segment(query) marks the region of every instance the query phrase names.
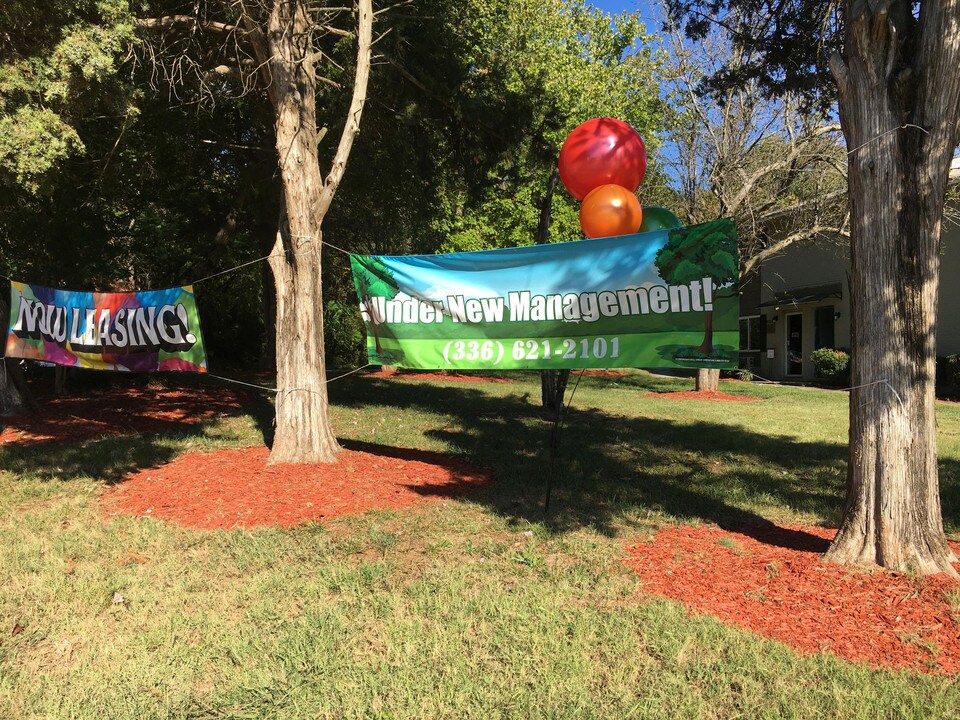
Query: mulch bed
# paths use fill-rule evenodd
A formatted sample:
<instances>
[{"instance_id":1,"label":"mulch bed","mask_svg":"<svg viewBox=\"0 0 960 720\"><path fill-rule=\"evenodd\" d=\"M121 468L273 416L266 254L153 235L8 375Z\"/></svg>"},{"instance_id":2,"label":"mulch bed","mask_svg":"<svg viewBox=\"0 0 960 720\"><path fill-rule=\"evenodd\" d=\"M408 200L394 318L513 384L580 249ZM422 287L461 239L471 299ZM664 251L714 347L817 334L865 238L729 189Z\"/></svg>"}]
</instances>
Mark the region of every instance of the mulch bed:
<instances>
[{"instance_id":1,"label":"mulch bed","mask_svg":"<svg viewBox=\"0 0 960 720\"><path fill-rule=\"evenodd\" d=\"M960 583L943 577L914 578L890 573L861 571L820 563L819 557L836 531L807 527L768 526L725 530L710 526L669 527L660 531L648 542L634 542L626 548L625 562L638 573L646 592L684 602L692 613L705 614L787 644L805 653L829 651L844 659L938 674L960 674L960 618L944 593L960 591ZM287 527L377 508L399 508L471 492L491 481L485 472L444 454L353 444L332 465L266 465L266 448L235 449L185 455L161 467L141 470L104 492L100 501L105 515L129 514L156 518L196 528L248 528L265 525ZM240 411L242 397L223 387L170 390L150 387L93 391L81 397L48 399L38 416L3 419L0 442L27 445L49 442L66 443L136 431L162 431ZM702 393L667 393L667 397L689 395L702 400ZM442 376L446 379L491 381L485 378ZM718 393L717 401L740 397Z\"/></svg>"},{"instance_id":2,"label":"mulch bed","mask_svg":"<svg viewBox=\"0 0 960 720\"><path fill-rule=\"evenodd\" d=\"M0 444L13 443L24 445L79 442L100 437L121 435L133 432L156 432L173 431L184 426L210 421L221 415L235 414L240 411L242 395L228 388L216 387L181 389L169 389L161 387L129 387L84 391L72 396L42 398L40 410L26 415L0 418Z\"/></svg>"},{"instance_id":3,"label":"mulch bed","mask_svg":"<svg viewBox=\"0 0 960 720\"><path fill-rule=\"evenodd\" d=\"M626 564L639 574L645 591L684 603L692 613L710 616L787 644L805 653L830 652L845 660L865 662L877 667L906 668L934 674L960 673L960 608L951 608L946 592L956 593L954 603L960 602L960 582L942 576L918 577L825 564L818 559L837 531L814 527L780 527L771 525L730 530L709 526L681 526L662 529L648 542L634 542L626 547ZM959 556L960 544L950 543Z\"/></svg>"},{"instance_id":4,"label":"mulch bed","mask_svg":"<svg viewBox=\"0 0 960 720\"><path fill-rule=\"evenodd\" d=\"M646 397L676 400L693 400L723 402L749 402L762 400L762 398L751 396L734 395L718 391L678 391L660 393L652 392L645 395Z\"/></svg>"},{"instance_id":5,"label":"mulch bed","mask_svg":"<svg viewBox=\"0 0 960 720\"><path fill-rule=\"evenodd\" d=\"M367 450L344 450L335 463L310 465L266 464L268 449L255 447L185 455L161 467L140 471L105 493L100 500L107 516L123 513L169 520L185 526L211 530L275 525L286 527L374 509L397 509L431 500L464 495L490 482L487 474L449 456L425 451L381 448Z\"/></svg>"}]
</instances>

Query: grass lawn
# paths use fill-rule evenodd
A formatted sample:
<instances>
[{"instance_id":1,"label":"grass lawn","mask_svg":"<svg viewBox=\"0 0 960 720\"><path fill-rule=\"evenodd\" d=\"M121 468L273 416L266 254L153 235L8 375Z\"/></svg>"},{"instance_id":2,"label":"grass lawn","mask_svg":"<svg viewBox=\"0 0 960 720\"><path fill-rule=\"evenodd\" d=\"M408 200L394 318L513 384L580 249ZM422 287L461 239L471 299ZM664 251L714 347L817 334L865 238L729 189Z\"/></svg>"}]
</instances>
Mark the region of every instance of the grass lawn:
<instances>
[{"instance_id":1,"label":"grass lawn","mask_svg":"<svg viewBox=\"0 0 960 720\"><path fill-rule=\"evenodd\" d=\"M759 396L763 402L672 401L649 393L690 388L691 383L638 373L623 377L584 377L576 390L554 469L551 513L543 515L551 421L539 409L539 376L517 373L505 384L350 377L331 385L335 431L347 447L417 448L457 454L492 470L497 482L464 500L444 500L401 511L378 511L285 530L197 531L142 518L103 519L96 497L111 483L187 452L262 444L270 426L260 402L232 416L161 436L142 433L66 445L0 446L0 719L271 718L921 718L960 717L960 689L955 678L879 670L821 655L808 656L644 594L636 576L622 565L623 543L672 523L775 521L836 526L842 502L846 462L847 397L839 392L722 382L721 391ZM960 405L938 407L943 507L948 534L960 534Z\"/></svg>"}]
</instances>

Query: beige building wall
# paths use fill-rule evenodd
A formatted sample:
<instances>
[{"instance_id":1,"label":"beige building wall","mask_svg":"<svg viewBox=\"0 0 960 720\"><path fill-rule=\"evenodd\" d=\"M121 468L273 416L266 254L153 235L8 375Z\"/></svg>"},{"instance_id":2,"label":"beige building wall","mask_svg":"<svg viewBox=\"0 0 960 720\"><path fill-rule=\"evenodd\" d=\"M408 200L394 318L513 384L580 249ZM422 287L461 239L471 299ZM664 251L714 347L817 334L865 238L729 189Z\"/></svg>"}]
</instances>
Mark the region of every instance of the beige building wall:
<instances>
[{"instance_id":1,"label":"beige building wall","mask_svg":"<svg viewBox=\"0 0 960 720\"><path fill-rule=\"evenodd\" d=\"M834 317L832 347L846 349L850 347L849 247L843 244L822 242L815 244L801 244L766 262L759 272L759 308L754 307L755 297L742 304L742 316L761 319L766 330L764 347L760 349L756 373L765 378L779 380L814 380L815 372L810 357L817 345L817 318L824 320L830 307ZM960 354L960 277L960 225L947 219L943 225L938 316L937 351L938 356ZM787 297L801 295L802 291L840 285L840 297L828 297L790 302ZM795 348L800 347L799 363L789 363L791 340Z\"/></svg>"},{"instance_id":2,"label":"beige building wall","mask_svg":"<svg viewBox=\"0 0 960 720\"><path fill-rule=\"evenodd\" d=\"M816 378L810 357L827 328L817 328L832 318L833 341L825 344L835 348L850 348L849 324L850 310L848 277L849 265L849 247L832 241L798 245L764 264L760 272L760 313L765 317L766 333L766 348L761 354L759 375L771 380L793 379L809 381ZM825 297L817 297L835 289Z\"/></svg>"},{"instance_id":3,"label":"beige building wall","mask_svg":"<svg viewBox=\"0 0 960 720\"><path fill-rule=\"evenodd\" d=\"M937 356L960 354L960 227L955 220L945 220L941 236L941 257L940 288L938 312Z\"/></svg>"}]
</instances>

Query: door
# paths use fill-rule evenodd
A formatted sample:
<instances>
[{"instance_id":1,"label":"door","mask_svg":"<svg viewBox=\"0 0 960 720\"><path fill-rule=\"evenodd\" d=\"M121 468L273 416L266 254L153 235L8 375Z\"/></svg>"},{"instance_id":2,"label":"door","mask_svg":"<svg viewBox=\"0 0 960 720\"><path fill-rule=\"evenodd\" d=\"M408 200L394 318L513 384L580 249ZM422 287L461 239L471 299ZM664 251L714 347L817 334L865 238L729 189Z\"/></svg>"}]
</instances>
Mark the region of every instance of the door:
<instances>
[{"instance_id":1,"label":"door","mask_svg":"<svg viewBox=\"0 0 960 720\"><path fill-rule=\"evenodd\" d=\"M786 315L787 326L786 347L785 355L787 364L786 375L791 376L799 376L803 374L803 315L799 313Z\"/></svg>"}]
</instances>

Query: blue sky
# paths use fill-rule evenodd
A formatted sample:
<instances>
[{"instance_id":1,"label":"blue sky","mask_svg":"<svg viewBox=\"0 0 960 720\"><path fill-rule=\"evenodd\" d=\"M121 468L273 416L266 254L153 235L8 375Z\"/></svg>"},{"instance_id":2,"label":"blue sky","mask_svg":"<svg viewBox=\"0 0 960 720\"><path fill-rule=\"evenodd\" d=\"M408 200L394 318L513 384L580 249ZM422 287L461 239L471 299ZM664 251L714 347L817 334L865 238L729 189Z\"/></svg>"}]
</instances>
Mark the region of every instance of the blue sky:
<instances>
[{"instance_id":1,"label":"blue sky","mask_svg":"<svg viewBox=\"0 0 960 720\"><path fill-rule=\"evenodd\" d=\"M641 3L637 0L595 0L591 4L605 11L613 14L621 12L625 10L633 10Z\"/></svg>"},{"instance_id":2,"label":"blue sky","mask_svg":"<svg viewBox=\"0 0 960 720\"><path fill-rule=\"evenodd\" d=\"M617 14L626 11L640 11L642 19L648 21L648 30L655 30L653 22L658 15L657 3L652 0L586 0L591 4L600 9L611 14Z\"/></svg>"}]
</instances>

